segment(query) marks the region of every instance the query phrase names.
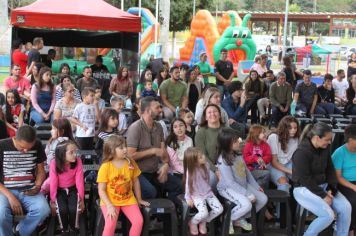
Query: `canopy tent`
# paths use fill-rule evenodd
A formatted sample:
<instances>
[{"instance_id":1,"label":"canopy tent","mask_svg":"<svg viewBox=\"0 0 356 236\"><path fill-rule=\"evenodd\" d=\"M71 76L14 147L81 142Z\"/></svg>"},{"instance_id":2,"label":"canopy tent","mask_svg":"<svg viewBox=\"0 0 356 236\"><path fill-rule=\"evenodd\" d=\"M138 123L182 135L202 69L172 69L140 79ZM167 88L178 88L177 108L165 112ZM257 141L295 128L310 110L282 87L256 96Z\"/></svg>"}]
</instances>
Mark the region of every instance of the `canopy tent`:
<instances>
[{"instance_id":1,"label":"canopy tent","mask_svg":"<svg viewBox=\"0 0 356 236\"><path fill-rule=\"evenodd\" d=\"M300 48L297 48L296 51L297 62L299 62L303 61L303 58L309 57L309 58L313 55L311 54L320 55L329 55L327 56L326 65L326 73L328 73L329 69L330 58L330 54L332 54L332 51L325 48L321 46L313 44L314 45L308 45L304 47Z\"/></svg>"},{"instance_id":2,"label":"canopy tent","mask_svg":"<svg viewBox=\"0 0 356 236\"><path fill-rule=\"evenodd\" d=\"M11 13L11 23L13 26L13 38L18 37L25 41L31 41L35 37L43 37L46 45L64 47L120 48L134 51L138 51L139 32L141 31L141 21L140 17L128 13L116 8L102 0L39 0L27 6L14 9Z\"/></svg>"}]
</instances>

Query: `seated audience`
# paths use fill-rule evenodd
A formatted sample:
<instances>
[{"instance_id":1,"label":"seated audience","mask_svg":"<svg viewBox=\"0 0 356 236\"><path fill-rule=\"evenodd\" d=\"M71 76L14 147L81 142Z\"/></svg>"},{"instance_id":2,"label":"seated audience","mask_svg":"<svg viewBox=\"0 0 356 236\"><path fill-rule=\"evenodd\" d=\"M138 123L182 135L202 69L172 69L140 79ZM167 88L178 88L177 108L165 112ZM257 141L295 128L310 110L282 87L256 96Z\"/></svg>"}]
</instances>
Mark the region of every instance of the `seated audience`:
<instances>
[{"instance_id":1,"label":"seated audience","mask_svg":"<svg viewBox=\"0 0 356 236\"><path fill-rule=\"evenodd\" d=\"M258 119L257 110L258 110L257 103L258 100L263 97L265 88L263 80L260 79L260 76L256 70L251 70L248 78L246 79L245 84L245 93L247 98L246 105L246 112L250 111L251 109L251 124L255 124L257 123L259 118Z\"/></svg>"},{"instance_id":2,"label":"seated audience","mask_svg":"<svg viewBox=\"0 0 356 236\"><path fill-rule=\"evenodd\" d=\"M118 120L119 122L117 128L118 132L120 135L124 135L126 132L128 128L127 121L127 119L125 115L122 110L123 110L124 106L124 100L119 97L115 97L111 99L111 106L118 114Z\"/></svg>"},{"instance_id":3,"label":"seated audience","mask_svg":"<svg viewBox=\"0 0 356 236\"><path fill-rule=\"evenodd\" d=\"M144 83L144 88L141 93L141 97L140 95L141 98L150 96L153 97L157 97L157 93L156 92L153 88L153 82L150 80L146 80Z\"/></svg>"},{"instance_id":4,"label":"seated audience","mask_svg":"<svg viewBox=\"0 0 356 236\"><path fill-rule=\"evenodd\" d=\"M11 89L6 91L6 103L2 108L3 114L5 114L5 120L7 133L9 137L13 137L15 136L18 129L18 128L22 126L24 122L24 118L25 108L21 101L20 97L16 89Z\"/></svg>"},{"instance_id":5,"label":"seated audience","mask_svg":"<svg viewBox=\"0 0 356 236\"><path fill-rule=\"evenodd\" d=\"M268 200L266 194L263 193L263 190L254 178L241 156L236 154L240 148L240 143L238 134L232 128L224 128L219 132L218 139L218 148L217 167L219 170L220 177L218 182L217 189L220 195L227 200L232 202L236 205L231 212L231 216L232 224L245 230L250 231L252 230L252 225L245 220L251 212L252 203L255 203L257 212L265 206Z\"/></svg>"},{"instance_id":6,"label":"seated audience","mask_svg":"<svg viewBox=\"0 0 356 236\"><path fill-rule=\"evenodd\" d=\"M25 77L21 76L21 69L19 65L13 63L11 71L11 76L5 79L4 82L3 87L4 85L4 90L6 91L10 89L16 89L21 98L25 105L30 99L31 85L30 83Z\"/></svg>"},{"instance_id":7,"label":"seated audience","mask_svg":"<svg viewBox=\"0 0 356 236\"><path fill-rule=\"evenodd\" d=\"M320 123L310 124L305 127L301 139L302 140L292 158L292 177L294 184L293 194L295 199L301 206L309 211L316 216L303 235L317 235L329 226L336 219L336 235L348 235L351 219L351 205L341 192L337 188L337 179L335 169L331 159L330 146L332 139L332 128L325 123L319 122Z\"/></svg>"},{"instance_id":8,"label":"seated audience","mask_svg":"<svg viewBox=\"0 0 356 236\"><path fill-rule=\"evenodd\" d=\"M187 79L187 88L188 104L188 108L194 113L195 113L196 105L201 96L202 91L203 87L203 84L197 79L197 75L198 75L195 70L191 69L189 69L186 75Z\"/></svg>"},{"instance_id":9,"label":"seated audience","mask_svg":"<svg viewBox=\"0 0 356 236\"><path fill-rule=\"evenodd\" d=\"M202 115L200 127L197 132L195 138L195 145L202 150L207 159L207 161L209 164L210 172L210 176L211 186L215 189L217 182L217 178L214 173L216 170L215 161L217 154L217 148L218 144L217 141L218 133L224 126L223 120L222 120L220 107L214 104L210 104L205 107Z\"/></svg>"},{"instance_id":10,"label":"seated audience","mask_svg":"<svg viewBox=\"0 0 356 236\"><path fill-rule=\"evenodd\" d=\"M57 101L54 110L54 119L65 118L69 119L73 116L74 110L77 105L81 103L80 99L74 97L74 94L75 90L74 85L70 84L65 84L62 89L62 90L64 97Z\"/></svg>"},{"instance_id":11,"label":"seated audience","mask_svg":"<svg viewBox=\"0 0 356 236\"><path fill-rule=\"evenodd\" d=\"M250 127L250 129L246 141L245 145L242 151L243 157L247 166L248 167L257 183L265 189L269 189L269 185L270 175L269 166L272 160L271 150L270 147L266 141L266 132L263 126L258 125L254 125Z\"/></svg>"},{"instance_id":12,"label":"seated audience","mask_svg":"<svg viewBox=\"0 0 356 236\"><path fill-rule=\"evenodd\" d=\"M356 74L352 76L351 75L350 87L347 89L346 93L348 102L347 103L345 107L345 111L347 115L356 115Z\"/></svg>"},{"instance_id":13,"label":"seated audience","mask_svg":"<svg viewBox=\"0 0 356 236\"><path fill-rule=\"evenodd\" d=\"M131 78L129 78L128 72L128 68L126 67L120 67L117 72L117 77L112 80L110 84L109 91L112 96L118 96L125 100L125 106L128 110L132 108L132 104L131 97L133 93L133 84Z\"/></svg>"},{"instance_id":14,"label":"seated audience","mask_svg":"<svg viewBox=\"0 0 356 236\"><path fill-rule=\"evenodd\" d=\"M247 124L246 126L247 119L246 98L245 93L243 88L243 84L239 81L235 81L231 83L231 84L228 88L229 96L225 98L223 102L222 101L222 106L228 115L229 121L230 126L239 131L238 133L240 138L246 138L246 134Z\"/></svg>"},{"instance_id":15,"label":"seated audience","mask_svg":"<svg viewBox=\"0 0 356 236\"><path fill-rule=\"evenodd\" d=\"M335 103L339 106L345 106L347 102L346 92L349 87L349 85L348 81L345 77L345 73L343 69L339 69L337 72L337 76L332 80L332 84L333 88L335 91Z\"/></svg>"},{"instance_id":16,"label":"seated audience","mask_svg":"<svg viewBox=\"0 0 356 236\"><path fill-rule=\"evenodd\" d=\"M91 87L93 88L98 85L98 83L95 79L91 77L92 75L92 71L90 67L88 66L87 66L83 68L83 77L79 79L78 80L76 84L77 89L82 93L83 89L86 87Z\"/></svg>"},{"instance_id":17,"label":"seated audience","mask_svg":"<svg viewBox=\"0 0 356 236\"><path fill-rule=\"evenodd\" d=\"M66 77L70 78L72 84L76 85L74 78L73 79L70 75L70 68L69 64L65 63L63 63L60 65L59 72L57 75L58 76L53 77L53 82L56 86L57 85L63 82L61 82L61 78Z\"/></svg>"},{"instance_id":18,"label":"seated audience","mask_svg":"<svg viewBox=\"0 0 356 236\"><path fill-rule=\"evenodd\" d=\"M349 235L354 235L356 228L356 124L352 124L345 128L345 139L346 143L337 149L335 151L332 155L332 159L336 170L336 177L338 180L338 188L340 191L347 199L350 203L352 207L351 222Z\"/></svg>"},{"instance_id":19,"label":"seated audience","mask_svg":"<svg viewBox=\"0 0 356 236\"><path fill-rule=\"evenodd\" d=\"M330 74L326 74L324 77L324 81L323 85L318 87L317 89L318 95L318 100L315 113L320 114L327 115L330 114L342 114L341 110L340 110L336 107L335 100L335 92L332 86L333 76Z\"/></svg>"},{"instance_id":20,"label":"seated audience","mask_svg":"<svg viewBox=\"0 0 356 236\"><path fill-rule=\"evenodd\" d=\"M286 74L283 72L279 72L277 75L277 81L271 84L270 89L269 95L270 97L270 101L272 105L272 115L271 119L272 119L271 123L273 127L276 127L281 119L286 115L289 113L291 103L292 99L292 86L287 82L286 81Z\"/></svg>"},{"instance_id":21,"label":"seated audience","mask_svg":"<svg viewBox=\"0 0 356 236\"><path fill-rule=\"evenodd\" d=\"M228 115L225 110L221 106L221 96L220 91L219 89L215 87L210 87L212 88L209 88L205 91L203 99L197 103L195 115L195 119L199 126L202 122L202 117L204 109L210 104L214 104L218 106L221 112L222 119L224 123L224 125L229 125L229 119Z\"/></svg>"},{"instance_id":22,"label":"seated audience","mask_svg":"<svg viewBox=\"0 0 356 236\"><path fill-rule=\"evenodd\" d=\"M171 124L170 133L167 138L165 142L169 159L170 172L182 180L183 175L183 171L184 167L183 168L184 153L189 147L193 147L193 142L190 137L186 135L186 125L184 121L180 118L174 118Z\"/></svg>"},{"instance_id":23,"label":"seated audience","mask_svg":"<svg viewBox=\"0 0 356 236\"><path fill-rule=\"evenodd\" d=\"M81 100L81 96L79 91L76 87L75 89L75 83L72 83L72 80L70 76L65 74L64 74L60 76L59 83L56 87L56 101L58 101L64 97L65 96L64 93L65 93L64 88L67 85L73 85L74 91L72 92L75 99Z\"/></svg>"},{"instance_id":24,"label":"seated audience","mask_svg":"<svg viewBox=\"0 0 356 236\"><path fill-rule=\"evenodd\" d=\"M152 71L150 69L146 68L141 74L139 82L137 85L136 90L136 99L141 97L141 94L144 88L145 81L147 80L152 81ZM153 89L157 94L158 90L158 85L155 83L153 83L152 86Z\"/></svg>"},{"instance_id":25,"label":"seated audience","mask_svg":"<svg viewBox=\"0 0 356 236\"><path fill-rule=\"evenodd\" d=\"M289 182L292 177L292 157L299 144L299 135L300 137L299 123L297 119L291 116L286 116L281 119L278 125L276 132L269 135L267 142L270 147L272 156L272 160L270 168L271 180L277 187L277 189L288 192L290 187Z\"/></svg>"},{"instance_id":26,"label":"seated audience","mask_svg":"<svg viewBox=\"0 0 356 236\"><path fill-rule=\"evenodd\" d=\"M177 107L182 108L187 108L188 103L187 90L187 86L185 82L180 81L179 74L179 67L173 66L170 70L170 79L165 80L160 86L159 91L163 104L163 112L166 119L172 120L175 115Z\"/></svg>"},{"instance_id":27,"label":"seated audience","mask_svg":"<svg viewBox=\"0 0 356 236\"><path fill-rule=\"evenodd\" d=\"M31 91L31 98L32 106L30 116L33 121L37 124L46 122L50 122L53 118L53 113L56 101L55 97L56 91L51 79L51 69L47 67L42 67L39 74L41 79L33 85Z\"/></svg>"},{"instance_id":28,"label":"seated audience","mask_svg":"<svg viewBox=\"0 0 356 236\"><path fill-rule=\"evenodd\" d=\"M312 75L310 70L304 70L303 73L303 82L299 83L296 87L294 94L293 103L296 104L295 112L291 111L292 115L294 113L298 116L308 116L315 113L315 110L318 98L317 89L317 87L315 83L311 82L311 77Z\"/></svg>"},{"instance_id":29,"label":"seated audience","mask_svg":"<svg viewBox=\"0 0 356 236\"><path fill-rule=\"evenodd\" d=\"M274 81L275 83L275 78L274 74L272 70L268 70L264 75L263 79L264 85L264 92L263 96L259 99L258 98L257 104L258 110L261 117L261 123L264 124L267 122L268 118L266 112L269 108L271 103L269 97L269 90L270 86Z\"/></svg>"},{"instance_id":30,"label":"seated audience","mask_svg":"<svg viewBox=\"0 0 356 236\"><path fill-rule=\"evenodd\" d=\"M114 109L110 108L105 108L101 114L100 122L99 127L97 134L95 146L95 150L98 156L99 163L102 163L103 148L105 140L109 137L114 134L118 134L117 129L119 122L118 118L118 114Z\"/></svg>"},{"instance_id":31,"label":"seated audience","mask_svg":"<svg viewBox=\"0 0 356 236\"><path fill-rule=\"evenodd\" d=\"M17 130L16 137L0 140L0 226L0 235L13 235L15 230L17 235L31 235L36 229L38 225L48 217L50 213L50 209L46 199L40 192L41 186L46 177L44 166L46 158L41 142L36 139L36 130L30 126L24 125ZM19 222L16 228L13 227L15 216L24 216ZM13 168L13 165L17 167L21 166L23 168Z\"/></svg>"},{"instance_id":32,"label":"seated audience","mask_svg":"<svg viewBox=\"0 0 356 236\"><path fill-rule=\"evenodd\" d=\"M142 173L138 178L140 182L142 195L142 199L151 199L157 197L157 187L161 188L168 193L168 198L176 202L176 197L183 192L181 180L173 175L169 174L169 160L163 137L162 126L156 121L162 111L160 103L151 97L141 98L141 104L140 108L141 118L135 122L129 127L127 141L128 153L137 163Z\"/></svg>"}]
</instances>

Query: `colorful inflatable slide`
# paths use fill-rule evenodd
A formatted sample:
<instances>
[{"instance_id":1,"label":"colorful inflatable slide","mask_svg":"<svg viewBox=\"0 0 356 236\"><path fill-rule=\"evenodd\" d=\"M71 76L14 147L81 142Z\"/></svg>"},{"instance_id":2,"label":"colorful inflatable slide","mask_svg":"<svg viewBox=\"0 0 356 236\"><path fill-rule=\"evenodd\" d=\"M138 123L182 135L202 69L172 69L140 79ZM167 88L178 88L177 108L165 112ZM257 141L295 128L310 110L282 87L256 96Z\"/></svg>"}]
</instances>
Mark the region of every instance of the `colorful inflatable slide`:
<instances>
[{"instance_id":1,"label":"colorful inflatable slide","mask_svg":"<svg viewBox=\"0 0 356 236\"><path fill-rule=\"evenodd\" d=\"M192 65L198 62L200 53L204 51L207 53L208 61L211 66L220 58L220 51L223 47L228 50L228 58L233 62L235 74L237 72L237 68L239 61L246 60L253 60L256 52L256 45L251 36L251 32L247 26L247 22L251 17L250 13L246 15L242 21L236 11L230 11L224 14L218 25L208 10L199 10L193 19L191 25L191 33L186 42L184 47L180 49L180 62Z\"/></svg>"},{"instance_id":2,"label":"colorful inflatable slide","mask_svg":"<svg viewBox=\"0 0 356 236\"><path fill-rule=\"evenodd\" d=\"M161 45L159 44L155 45L155 35L156 25L157 27L157 39L159 39L159 35L160 29L159 24L157 20L153 14L152 15L151 11L145 8L141 8L142 29L141 38L141 45L140 49L141 59L141 63L140 61L141 68L145 68L148 62L150 56L152 55L156 58L162 57L161 56ZM135 7L128 9L128 13L136 15L139 15L139 8ZM155 46L156 48L156 53L155 50Z\"/></svg>"}]
</instances>

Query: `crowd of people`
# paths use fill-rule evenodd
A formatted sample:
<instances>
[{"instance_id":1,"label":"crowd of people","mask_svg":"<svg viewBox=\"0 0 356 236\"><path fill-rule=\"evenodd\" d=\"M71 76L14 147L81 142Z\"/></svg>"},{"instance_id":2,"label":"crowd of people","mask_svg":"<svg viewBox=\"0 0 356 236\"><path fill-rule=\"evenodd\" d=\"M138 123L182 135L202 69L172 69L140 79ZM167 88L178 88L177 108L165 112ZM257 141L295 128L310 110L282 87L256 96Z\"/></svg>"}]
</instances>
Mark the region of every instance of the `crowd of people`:
<instances>
[{"instance_id":1,"label":"crowd of people","mask_svg":"<svg viewBox=\"0 0 356 236\"><path fill-rule=\"evenodd\" d=\"M208 83L211 73L207 70L206 53L200 55L201 62L191 67L186 65L169 67L163 60L152 60L143 72L137 85L132 81L127 67L118 67L116 78L112 79L100 55L92 66L84 67L82 75L77 78L73 78L68 64L62 64L58 75L53 75L51 68L39 62L38 51L43 45L42 38L35 38L26 66L14 62L11 68L11 76L4 81L6 91L4 108L0 111L1 139L0 148L0 235L12 235L13 216L24 216L14 230L21 235L30 235L49 214L58 215L63 236L78 228L76 215L85 210L83 162L77 155L78 150L95 150L100 164L96 181L100 198L100 204L105 220L103 235L113 235L120 210L126 215L131 224L130 235L141 235L143 220L139 207L149 206L149 198L166 197L177 204L179 195L183 194L188 205L198 210L189 222L189 230L192 235L205 234L207 230L206 224L223 213L223 206L218 199L217 195L235 204L231 212L231 225L250 231L252 227L248 220L253 202L257 212L267 205L268 196L263 192L274 184L278 190L292 192L296 201L306 209L316 215L304 235L316 235L328 227L336 217L336 235L354 235L356 222L356 124L350 124L345 130L345 144L331 154L329 146L332 140L332 129L324 123L309 124L302 133L296 116L309 116L313 114L345 114L356 115L356 73L346 80L344 70L339 70L335 78L330 74L325 74L323 85L318 87L311 80L311 70L298 72L288 56L283 59L284 67L276 75L268 66L268 55L258 56L248 76L243 82L234 80L233 64L227 59L227 50L222 48L220 60L215 63L216 84ZM44 123L52 123L51 137L44 149L36 137L36 130L32 127ZM270 124L276 129L270 134L264 124ZM267 210L266 217L272 219L277 216ZM48 195L49 205L44 196ZM351 59L356 61L356 53Z\"/></svg>"}]
</instances>

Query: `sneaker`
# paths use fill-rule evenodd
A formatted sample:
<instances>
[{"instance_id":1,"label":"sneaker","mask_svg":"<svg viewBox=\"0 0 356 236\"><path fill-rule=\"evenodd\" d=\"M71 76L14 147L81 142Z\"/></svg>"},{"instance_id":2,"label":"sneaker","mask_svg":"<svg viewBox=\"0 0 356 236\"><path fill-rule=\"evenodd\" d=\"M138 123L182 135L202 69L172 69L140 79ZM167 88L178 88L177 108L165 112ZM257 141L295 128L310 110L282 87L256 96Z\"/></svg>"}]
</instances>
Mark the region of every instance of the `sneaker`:
<instances>
[{"instance_id":1,"label":"sneaker","mask_svg":"<svg viewBox=\"0 0 356 236\"><path fill-rule=\"evenodd\" d=\"M244 219L241 219L237 221L236 224L237 227L241 227L243 230L247 231L251 231L252 229L252 225L249 223Z\"/></svg>"},{"instance_id":2,"label":"sneaker","mask_svg":"<svg viewBox=\"0 0 356 236\"><path fill-rule=\"evenodd\" d=\"M230 221L229 230L229 234L235 234L235 232L232 221Z\"/></svg>"}]
</instances>

